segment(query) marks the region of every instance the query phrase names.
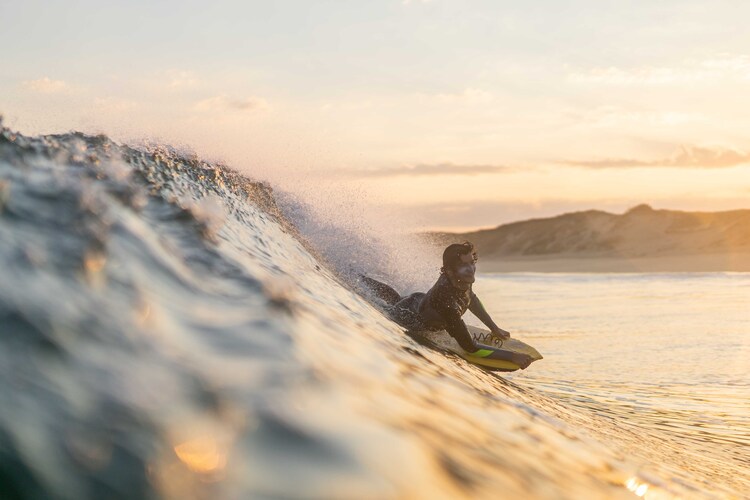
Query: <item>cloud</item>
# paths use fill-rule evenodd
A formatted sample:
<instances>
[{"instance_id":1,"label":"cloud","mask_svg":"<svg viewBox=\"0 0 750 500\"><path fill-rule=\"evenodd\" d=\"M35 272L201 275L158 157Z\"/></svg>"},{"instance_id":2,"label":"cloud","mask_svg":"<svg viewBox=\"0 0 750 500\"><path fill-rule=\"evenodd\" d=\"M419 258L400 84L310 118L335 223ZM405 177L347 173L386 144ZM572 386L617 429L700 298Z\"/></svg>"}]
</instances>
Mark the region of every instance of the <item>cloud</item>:
<instances>
[{"instance_id":1,"label":"cloud","mask_svg":"<svg viewBox=\"0 0 750 500\"><path fill-rule=\"evenodd\" d=\"M67 83L61 80L53 80L46 76L40 79L25 81L21 83L22 87L35 92L44 93L58 93L67 90L69 87Z\"/></svg>"},{"instance_id":2,"label":"cloud","mask_svg":"<svg viewBox=\"0 0 750 500\"><path fill-rule=\"evenodd\" d=\"M129 111L136 108L137 104L135 101L110 97L106 97L102 98L98 97L94 99L94 105L97 111L106 112L112 112L116 113Z\"/></svg>"},{"instance_id":3,"label":"cloud","mask_svg":"<svg viewBox=\"0 0 750 500\"><path fill-rule=\"evenodd\" d=\"M750 152L727 148L715 148L692 146L681 146L670 157L656 160L621 159L605 159L589 161L563 161L558 163L589 168L622 168L655 167L704 168L708 169L717 168L727 168L746 164L750 164Z\"/></svg>"},{"instance_id":4,"label":"cloud","mask_svg":"<svg viewBox=\"0 0 750 500\"><path fill-rule=\"evenodd\" d=\"M269 107L267 101L258 97L254 97L235 99L222 95L198 101L194 107L197 111L224 111L228 110L245 111L263 110Z\"/></svg>"},{"instance_id":5,"label":"cloud","mask_svg":"<svg viewBox=\"0 0 750 500\"><path fill-rule=\"evenodd\" d=\"M441 103L456 104L466 104L470 105L485 104L492 102L495 98L493 94L485 90L474 88L465 88L462 92L450 93L424 94L426 93L417 94L419 98L424 101L437 101Z\"/></svg>"},{"instance_id":6,"label":"cloud","mask_svg":"<svg viewBox=\"0 0 750 500\"><path fill-rule=\"evenodd\" d=\"M600 83L614 85L662 85L703 79L704 75L698 73L681 71L675 68L663 67L623 68L612 66L604 68L593 68L589 70L573 72L568 75L567 80L574 83Z\"/></svg>"},{"instance_id":7,"label":"cloud","mask_svg":"<svg viewBox=\"0 0 750 500\"><path fill-rule=\"evenodd\" d=\"M689 113L685 112L662 110L657 111L649 110L631 110L619 106L605 105L582 111L575 110L567 113L569 117L592 128L606 128L628 126L641 127L645 125L657 127L680 125L705 120L705 116L694 112Z\"/></svg>"},{"instance_id":8,"label":"cloud","mask_svg":"<svg viewBox=\"0 0 750 500\"><path fill-rule=\"evenodd\" d=\"M502 173L514 170L513 168L499 165L457 165L450 163L438 163L436 164L424 164L408 165L398 168L390 167L360 171L354 174L359 177L385 177L408 176L427 176L450 175L472 175Z\"/></svg>"},{"instance_id":9,"label":"cloud","mask_svg":"<svg viewBox=\"0 0 750 500\"><path fill-rule=\"evenodd\" d=\"M167 86L173 89L193 87L198 84L198 80L192 72L188 71L179 71L173 70L166 73L168 80Z\"/></svg>"},{"instance_id":10,"label":"cloud","mask_svg":"<svg viewBox=\"0 0 750 500\"><path fill-rule=\"evenodd\" d=\"M574 83L595 83L624 86L652 86L701 82L714 82L718 80L733 80L746 81L750 80L750 55L738 54L720 54L715 57L702 60L688 60L679 65L673 66L624 68L615 66L573 70L568 72L567 81Z\"/></svg>"}]
</instances>

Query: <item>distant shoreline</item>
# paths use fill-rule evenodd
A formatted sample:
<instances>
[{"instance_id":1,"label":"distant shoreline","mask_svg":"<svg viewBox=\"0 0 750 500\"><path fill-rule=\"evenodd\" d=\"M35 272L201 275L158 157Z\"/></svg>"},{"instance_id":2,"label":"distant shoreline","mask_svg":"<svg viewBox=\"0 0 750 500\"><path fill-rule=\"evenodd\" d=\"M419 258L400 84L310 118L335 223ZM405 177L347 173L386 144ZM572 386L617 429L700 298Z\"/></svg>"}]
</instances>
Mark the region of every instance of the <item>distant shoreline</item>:
<instances>
[{"instance_id":1,"label":"distant shoreline","mask_svg":"<svg viewBox=\"0 0 750 500\"><path fill-rule=\"evenodd\" d=\"M441 246L452 242L468 240L474 243L480 258L479 270L485 272L555 272L578 273L695 272L750 272L750 209L716 212L690 212L655 209L646 204L641 204L619 215L597 210L568 213L546 219L534 219L501 225L493 229L460 234L436 233L430 235L434 244Z\"/></svg>"},{"instance_id":2,"label":"distant shoreline","mask_svg":"<svg viewBox=\"0 0 750 500\"><path fill-rule=\"evenodd\" d=\"M745 253L721 253L630 258L623 258L596 256L584 256L578 255L562 256L504 257L494 257L480 258L478 265L478 272L529 272L604 273L672 272L750 272L750 252Z\"/></svg>"}]
</instances>

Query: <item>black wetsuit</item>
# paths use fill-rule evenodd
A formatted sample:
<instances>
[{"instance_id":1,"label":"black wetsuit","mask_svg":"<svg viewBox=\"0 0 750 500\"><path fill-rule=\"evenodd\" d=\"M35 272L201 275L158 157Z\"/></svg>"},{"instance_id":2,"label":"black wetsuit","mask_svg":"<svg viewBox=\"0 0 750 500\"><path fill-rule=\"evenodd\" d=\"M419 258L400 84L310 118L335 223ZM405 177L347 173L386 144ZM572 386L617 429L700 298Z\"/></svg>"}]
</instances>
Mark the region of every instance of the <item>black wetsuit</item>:
<instances>
[{"instance_id":1,"label":"black wetsuit","mask_svg":"<svg viewBox=\"0 0 750 500\"><path fill-rule=\"evenodd\" d=\"M434 286L426 293L414 293L402 299L389 308L392 318L407 328L418 330L445 330L457 341L461 348L468 352L474 352L480 348L469 332L462 318L467 309L473 313L490 328L497 328L478 298L471 289L471 285L467 290L462 290L453 286L446 274L441 274Z\"/></svg>"}]
</instances>

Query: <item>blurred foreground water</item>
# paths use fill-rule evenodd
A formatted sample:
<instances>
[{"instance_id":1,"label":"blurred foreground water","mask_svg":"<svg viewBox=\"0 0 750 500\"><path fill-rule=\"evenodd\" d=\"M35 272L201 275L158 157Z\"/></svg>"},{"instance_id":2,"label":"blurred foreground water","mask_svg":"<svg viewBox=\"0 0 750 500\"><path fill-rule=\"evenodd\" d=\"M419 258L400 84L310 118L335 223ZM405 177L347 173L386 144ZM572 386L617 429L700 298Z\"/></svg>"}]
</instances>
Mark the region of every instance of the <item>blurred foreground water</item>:
<instances>
[{"instance_id":1,"label":"blurred foreground water","mask_svg":"<svg viewBox=\"0 0 750 500\"><path fill-rule=\"evenodd\" d=\"M413 341L362 297L325 260L326 250L306 241L282 212L270 187L247 179L229 169L164 147L133 148L117 145L104 136L67 135L27 137L2 128L0 144L0 498L524 498L743 497L750 489L748 453L748 277L743 275L677 276L480 276L477 291L502 325L546 355L525 372L497 376Z\"/></svg>"}]
</instances>

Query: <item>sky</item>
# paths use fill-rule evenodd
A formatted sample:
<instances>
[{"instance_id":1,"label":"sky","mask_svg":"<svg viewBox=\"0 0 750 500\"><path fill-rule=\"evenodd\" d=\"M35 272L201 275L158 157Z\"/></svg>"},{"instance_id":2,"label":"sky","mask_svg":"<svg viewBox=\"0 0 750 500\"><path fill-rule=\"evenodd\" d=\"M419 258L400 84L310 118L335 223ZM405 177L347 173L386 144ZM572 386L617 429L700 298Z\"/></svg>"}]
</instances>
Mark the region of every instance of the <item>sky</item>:
<instances>
[{"instance_id":1,"label":"sky","mask_svg":"<svg viewBox=\"0 0 750 500\"><path fill-rule=\"evenodd\" d=\"M524 2L493 0L182 1L136 0L125 2L1 0L0 109L5 125L28 134L77 131L106 134L122 142L156 140L183 146L289 191L347 194L340 199L402 210L405 227L461 230L591 208L620 212L643 202L658 208L711 211L750 207L750 30L746 29L750 3L743 1L674 1L540 0Z\"/></svg>"}]
</instances>

